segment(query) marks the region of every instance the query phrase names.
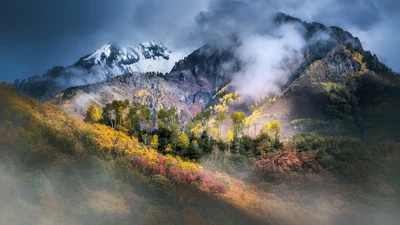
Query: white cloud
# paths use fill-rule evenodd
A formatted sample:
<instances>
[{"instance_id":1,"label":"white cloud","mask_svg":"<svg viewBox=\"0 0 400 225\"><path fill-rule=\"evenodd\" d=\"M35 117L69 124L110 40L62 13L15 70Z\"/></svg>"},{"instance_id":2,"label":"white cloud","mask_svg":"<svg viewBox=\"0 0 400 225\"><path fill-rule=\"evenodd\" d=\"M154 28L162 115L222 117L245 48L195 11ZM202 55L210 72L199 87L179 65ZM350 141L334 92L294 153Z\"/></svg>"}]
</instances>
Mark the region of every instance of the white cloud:
<instances>
[{"instance_id":1,"label":"white cloud","mask_svg":"<svg viewBox=\"0 0 400 225\"><path fill-rule=\"evenodd\" d=\"M242 45L236 50L235 55L244 63L242 69L234 76L233 85L240 94L245 97L250 97L255 99L259 98L261 94L265 93L269 94L279 92L282 85L286 83L289 77L295 69L299 66L302 61L302 50L306 43L295 24L286 24L278 28L273 35L269 34L256 34L248 37L242 41Z\"/></svg>"}]
</instances>

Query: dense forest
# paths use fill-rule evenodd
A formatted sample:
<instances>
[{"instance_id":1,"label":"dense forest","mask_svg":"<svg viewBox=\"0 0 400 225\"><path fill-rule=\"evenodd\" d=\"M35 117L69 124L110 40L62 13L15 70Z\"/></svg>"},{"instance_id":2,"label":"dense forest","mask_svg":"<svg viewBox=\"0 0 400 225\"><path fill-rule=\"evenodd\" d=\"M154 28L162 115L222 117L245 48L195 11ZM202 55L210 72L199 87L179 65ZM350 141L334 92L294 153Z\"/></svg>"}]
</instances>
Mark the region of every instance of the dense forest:
<instances>
[{"instance_id":1,"label":"dense forest","mask_svg":"<svg viewBox=\"0 0 400 225\"><path fill-rule=\"evenodd\" d=\"M1 224L300 224L393 224L398 221L400 184L398 176L399 172L400 155L397 150L400 144L392 141L384 141L377 143L365 143L358 138L337 136L322 136L306 133L296 135L290 140L282 142L280 138L280 124L275 121L266 123L262 132L253 138L247 135L244 130L248 123L242 111L227 115L208 110L198 114L186 124L180 124L180 113L175 108L163 109L154 114L144 106L126 101L112 101L103 108L90 107L84 121L68 115L51 104L39 102L27 96L18 96L12 86L3 83L0 87L0 143L1 150L0 217ZM233 124L232 129L222 138L219 131L220 122L227 120Z\"/></svg>"},{"instance_id":2,"label":"dense forest","mask_svg":"<svg viewBox=\"0 0 400 225\"><path fill-rule=\"evenodd\" d=\"M276 151L284 145L279 141L281 127L278 121L267 122L264 126L263 131L258 134L254 139L244 133L244 129L250 125L244 112L233 112L229 117L223 112L214 112L210 109L205 110L201 113L197 113L192 120L185 124L181 124L180 112L174 107L167 109L161 109L153 116L151 110L145 106L128 100L123 101L119 100L114 100L101 109L94 106L90 106L86 114L85 121L89 123L98 123L106 125L127 135L136 138L147 146L151 147L163 155L167 154L180 157L187 160L197 162L205 155L209 155L214 152L220 152L229 154L240 161L264 155L268 152ZM223 138L221 135L221 124L228 119L232 127Z\"/></svg>"}]
</instances>

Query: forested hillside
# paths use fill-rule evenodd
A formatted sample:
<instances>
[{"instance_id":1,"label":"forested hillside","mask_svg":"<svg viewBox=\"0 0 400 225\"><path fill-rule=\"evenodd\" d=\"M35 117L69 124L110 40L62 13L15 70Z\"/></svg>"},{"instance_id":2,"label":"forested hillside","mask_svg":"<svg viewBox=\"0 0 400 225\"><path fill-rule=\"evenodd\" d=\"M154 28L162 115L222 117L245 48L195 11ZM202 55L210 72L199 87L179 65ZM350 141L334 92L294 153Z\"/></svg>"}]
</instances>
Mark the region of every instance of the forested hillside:
<instances>
[{"instance_id":1,"label":"forested hillside","mask_svg":"<svg viewBox=\"0 0 400 225\"><path fill-rule=\"evenodd\" d=\"M279 123L266 125L265 132L258 137L260 145L244 137L235 141L235 133L232 138L232 150L227 149L230 141L220 143L212 138L180 131L174 141L170 117L175 117L173 110L164 110L158 117L161 134L149 130L150 142L144 140L145 131L123 128L122 118L118 118L118 111L113 121L106 120L107 126L93 121L94 116L86 118L87 123L67 115L50 104L40 103L30 97L18 96L10 85L2 84L0 89L1 97L0 101L1 191L1 224L8 224L161 224L369 224L390 224L397 219L400 184L398 179L400 156L396 150L400 146L393 142L382 142L367 146L356 138L336 137L320 137L310 134L297 135L291 141L284 144L277 141ZM204 118L208 116L199 114L195 122L199 126L205 125ZM213 147L209 152L193 143L199 142L208 147L208 140ZM191 158L190 149L197 149L201 154ZM233 121L241 121L242 115L238 114L229 118ZM153 138L159 135L164 149ZM385 220L374 221L379 215L384 215ZM162 141L164 134L171 135ZM135 136L139 137L144 142L139 142ZM141 106L133 105L137 110ZM131 120L131 125L138 124Z\"/></svg>"},{"instance_id":2,"label":"forested hillside","mask_svg":"<svg viewBox=\"0 0 400 225\"><path fill-rule=\"evenodd\" d=\"M1 177L0 216L1 224L227 224L260 223L215 197L228 192L224 176L204 170L199 165L169 156L163 156L139 143L137 140L103 125L91 125L67 115L50 104L42 104L31 98L17 96L10 86L1 83L0 114Z\"/></svg>"}]
</instances>

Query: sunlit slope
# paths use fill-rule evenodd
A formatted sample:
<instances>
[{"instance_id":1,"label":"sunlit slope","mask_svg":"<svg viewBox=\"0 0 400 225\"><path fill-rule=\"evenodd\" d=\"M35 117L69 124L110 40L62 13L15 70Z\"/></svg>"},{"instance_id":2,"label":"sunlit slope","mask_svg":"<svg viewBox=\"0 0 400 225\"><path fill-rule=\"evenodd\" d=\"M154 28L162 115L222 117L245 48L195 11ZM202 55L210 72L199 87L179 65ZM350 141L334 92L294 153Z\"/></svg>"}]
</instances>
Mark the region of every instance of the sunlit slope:
<instances>
[{"instance_id":1,"label":"sunlit slope","mask_svg":"<svg viewBox=\"0 0 400 225\"><path fill-rule=\"evenodd\" d=\"M214 197L226 192L227 187L216 174L202 170L200 166L167 156L163 156L150 149L145 148L136 140L102 125L89 125L58 110L52 105L39 103L28 97L18 97L8 85L2 84L0 90L0 148L1 152L0 183L0 218L1 224L230 224L257 223L241 212Z\"/></svg>"}]
</instances>

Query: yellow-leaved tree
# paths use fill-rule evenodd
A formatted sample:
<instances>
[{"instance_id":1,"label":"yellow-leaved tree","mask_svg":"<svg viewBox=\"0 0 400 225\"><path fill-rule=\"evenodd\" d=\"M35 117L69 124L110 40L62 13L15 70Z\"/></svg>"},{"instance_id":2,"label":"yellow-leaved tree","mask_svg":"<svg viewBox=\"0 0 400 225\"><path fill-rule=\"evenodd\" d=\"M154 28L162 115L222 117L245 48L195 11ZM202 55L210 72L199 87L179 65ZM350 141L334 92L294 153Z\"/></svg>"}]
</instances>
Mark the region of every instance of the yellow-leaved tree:
<instances>
[{"instance_id":1,"label":"yellow-leaved tree","mask_svg":"<svg viewBox=\"0 0 400 225\"><path fill-rule=\"evenodd\" d=\"M168 153L166 154L171 153L173 152L173 150L171 144L168 144L166 148L165 149L165 153Z\"/></svg>"},{"instance_id":2,"label":"yellow-leaved tree","mask_svg":"<svg viewBox=\"0 0 400 225\"><path fill-rule=\"evenodd\" d=\"M150 145L151 145L153 149L157 150L158 146L159 146L158 135L153 135L152 141L151 141Z\"/></svg>"},{"instance_id":3,"label":"yellow-leaved tree","mask_svg":"<svg viewBox=\"0 0 400 225\"><path fill-rule=\"evenodd\" d=\"M85 121L89 123L95 123L102 119L102 113L101 109L97 108L97 107L93 105L88 108L85 118Z\"/></svg>"},{"instance_id":4,"label":"yellow-leaved tree","mask_svg":"<svg viewBox=\"0 0 400 225\"><path fill-rule=\"evenodd\" d=\"M226 140L228 144L228 151L230 154L230 149L231 143L234 138L234 134L231 128L226 135Z\"/></svg>"},{"instance_id":5,"label":"yellow-leaved tree","mask_svg":"<svg viewBox=\"0 0 400 225\"><path fill-rule=\"evenodd\" d=\"M181 135L178 136L177 145L180 149L184 151L185 150L187 150L190 144L190 141L186 134L183 132L182 131Z\"/></svg>"},{"instance_id":6,"label":"yellow-leaved tree","mask_svg":"<svg viewBox=\"0 0 400 225\"><path fill-rule=\"evenodd\" d=\"M281 129L281 127L280 123L276 120L275 120L271 122L267 122L264 126L264 131L268 133L274 141L277 144L279 141L279 137Z\"/></svg>"}]
</instances>

